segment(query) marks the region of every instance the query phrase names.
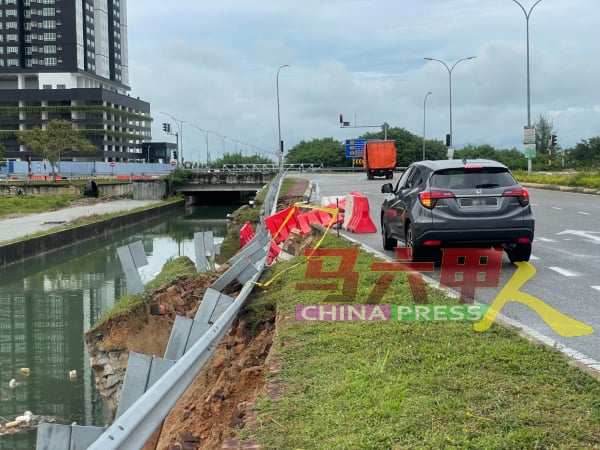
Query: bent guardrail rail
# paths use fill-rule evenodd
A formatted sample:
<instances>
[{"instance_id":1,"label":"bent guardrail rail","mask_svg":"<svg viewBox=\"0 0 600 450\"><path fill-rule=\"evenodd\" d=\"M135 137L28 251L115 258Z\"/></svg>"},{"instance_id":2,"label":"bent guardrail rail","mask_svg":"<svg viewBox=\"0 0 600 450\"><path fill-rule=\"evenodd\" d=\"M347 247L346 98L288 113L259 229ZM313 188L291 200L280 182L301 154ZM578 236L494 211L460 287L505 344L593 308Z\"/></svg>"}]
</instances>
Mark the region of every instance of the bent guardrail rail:
<instances>
[{"instance_id":1,"label":"bent guardrail rail","mask_svg":"<svg viewBox=\"0 0 600 450\"><path fill-rule=\"evenodd\" d=\"M279 191L284 174L280 173L272 181L264 200L261 222L253 239L230 260L230 267L206 292L194 319L176 317L164 358L132 353L129 360L121 397L114 422L106 428L102 427L41 423L38 429L36 449L41 450L87 449L94 450L116 450L139 449L149 440L162 423L172 408L197 376L231 326L243 304L263 271L267 261L271 237L269 232L264 226L264 217L275 211ZM219 291L236 279L243 286L235 299Z\"/></svg>"}]
</instances>

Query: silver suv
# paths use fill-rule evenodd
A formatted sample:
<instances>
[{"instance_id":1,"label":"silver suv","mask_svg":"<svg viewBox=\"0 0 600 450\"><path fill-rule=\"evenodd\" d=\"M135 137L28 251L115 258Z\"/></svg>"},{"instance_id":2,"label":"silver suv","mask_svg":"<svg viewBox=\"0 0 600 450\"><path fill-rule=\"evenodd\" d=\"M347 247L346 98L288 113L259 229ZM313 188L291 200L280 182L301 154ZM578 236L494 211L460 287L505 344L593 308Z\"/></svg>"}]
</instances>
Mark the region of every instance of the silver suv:
<instances>
[{"instance_id":1,"label":"silver suv","mask_svg":"<svg viewBox=\"0 0 600 450\"><path fill-rule=\"evenodd\" d=\"M412 260L421 261L433 255L431 250L449 247L503 248L511 262L528 261L530 257L535 223L529 201L529 194L515 179L507 167L497 161L479 159L475 160L447 160L415 162L408 167L394 187L390 182L382 186L381 191L386 195L381 208L381 223L383 248L391 251L401 239L412 251Z\"/></svg>"}]
</instances>

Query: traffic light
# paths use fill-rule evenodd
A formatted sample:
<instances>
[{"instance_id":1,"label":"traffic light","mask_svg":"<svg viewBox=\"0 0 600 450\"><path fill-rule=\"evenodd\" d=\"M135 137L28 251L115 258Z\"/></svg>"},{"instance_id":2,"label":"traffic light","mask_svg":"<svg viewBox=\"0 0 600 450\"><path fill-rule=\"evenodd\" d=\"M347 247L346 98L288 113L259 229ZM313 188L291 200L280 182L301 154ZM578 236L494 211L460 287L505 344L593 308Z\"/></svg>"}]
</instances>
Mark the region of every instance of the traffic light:
<instances>
[{"instance_id":1,"label":"traffic light","mask_svg":"<svg viewBox=\"0 0 600 450\"><path fill-rule=\"evenodd\" d=\"M171 127L170 123L164 123L162 124L163 126L163 131L167 132L165 133L170 133L171 131Z\"/></svg>"},{"instance_id":2,"label":"traffic light","mask_svg":"<svg viewBox=\"0 0 600 450\"><path fill-rule=\"evenodd\" d=\"M350 126L350 122L346 121L345 123L343 116L343 115L341 112L339 115L340 123L340 127L348 127Z\"/></svg>"},{"instance_id":3,"label":"traffic light","mask_svg":"<svg viewBox=\"0 0 600 450\"><path fill-rule=\"evenodd\" d=\"M551 137L551 146L554 147L557 145L557 136L556 134L552 134Z\"/></svg>"},{"instance_id":4,"label":"traffic light","mask_svg":"<svg viewBox=\"0 0 600 450\"><path fill-rule=\"evenodd\" d=\"M446 134L446 147L450 147L451 143L451 136L450 134Z\"/></svg>"},{"instance_id":5,"label":"traffic light","mask_svg":"<svg viewBox=\"0 0 600 450\"><path fill-rule=\"evenodd\" d=\"M175 151L172 151L172 158L173 160L177 160L178 154L177 156L177 151L173 150Z\"/></svg>"}]
</instances>

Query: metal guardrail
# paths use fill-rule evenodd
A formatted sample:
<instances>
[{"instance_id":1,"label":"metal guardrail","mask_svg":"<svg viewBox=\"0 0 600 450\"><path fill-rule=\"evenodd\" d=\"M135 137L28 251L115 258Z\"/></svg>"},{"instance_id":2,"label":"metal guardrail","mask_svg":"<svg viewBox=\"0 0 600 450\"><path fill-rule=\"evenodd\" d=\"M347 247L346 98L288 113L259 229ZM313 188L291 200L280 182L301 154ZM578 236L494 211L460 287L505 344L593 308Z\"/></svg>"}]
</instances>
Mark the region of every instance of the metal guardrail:
<instances>
[{"instance_id":1,"label":"metal guardrail","mask_svg":"<svg viewBox=\"0 0 600 450\"><path fill-rule=\"evenodd\" d=\"M149 440L162 423L172 408L199 373L231 326L239 311L265 267L270 247L270 233L264 226L264 218L275 212L278 195L284 174L280 173L271 182L265 198L260 224L253 239L230 260L230 267L206 292L194 320L183 318L175 322L164 359L131 353L128 368L132 365L145 366L143 381L134 376L128 381L127 372L123 392L128 383L135 392L121 398L115 421L107 428L43 423L38 428L36 449L42 450L87 449L94 450L116 450L139 449ZM243 284L238 296L234 299L219 292L235 278Z\"/></svg>"},{"instance_id":2,"label":"metal guardrail","mask_svg":"<svg viewBox=\"0 0 600 450\"><path fill-rule=\"evenodd\" d=\"M280 168L278 164L225 164L221 167L223 171L279 171ZM283 171L306 171L315 170L322 168L322 164L308 163L302 164L283 164Z\"/></svg>"}]
</instances>

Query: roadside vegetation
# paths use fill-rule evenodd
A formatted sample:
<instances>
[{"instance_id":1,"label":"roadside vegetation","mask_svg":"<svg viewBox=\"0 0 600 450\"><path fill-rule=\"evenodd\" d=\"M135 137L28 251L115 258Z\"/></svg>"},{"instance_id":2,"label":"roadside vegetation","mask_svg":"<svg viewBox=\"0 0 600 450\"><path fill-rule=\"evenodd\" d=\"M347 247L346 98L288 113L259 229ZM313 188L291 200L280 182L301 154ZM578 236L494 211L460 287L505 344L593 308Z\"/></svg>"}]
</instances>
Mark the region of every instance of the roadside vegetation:
<instances>
[{"instance_id":1,"label":"roadside vegetation","mask_svg":"<svg viewBox=\"0 0 600 450\"><path fill-rule=\"evenodd\" d=\"M6 196L0 196L0 216L6 216L20 214L27 214L45 212L68 207L74 201L83 198L83 195L59 194L60 195L36 196L16 196L12 197Z\"/></svg>"},{"instance_id":2,"label":"roadside vegetation","mask_svg":"<svg viewBox=\"0 0 600 450\"><path fill-rule=\"evenodd\" d=\"M122 315L130 315L139 312L142 316L146 317L146 305L152 300L148 293L153 292L162 286L171 284L177 279L183 276L192 276L197 275L195 264L189 257L182 256L166 262L162 268L161 272L152 280L144 285L145 292L140 294L134 294L128 293L118 299L113 307L108 311L96 322L88 333L110 321Z\"/></svg>"},{"instance_id":3,"label":"roadside vegetation","mask_svg":"<svg viewBox=\"0 0 600 450\"><path fill-rule=\"evenodd\" d=\"M543 184L574 187L594 189L600 189L600 170L595 172L587 171L571 172L543 173L529 174L525 171L517 171L513 173L520 182L525 182Z\"/></svg>"},{"instance_id":4,"label":"roadside vegetation","mask_svg":"<svg viewBox=\"0 0 600 450\"><path fill-rule=\"evenodd\" d=\"M293 449L301 448L342 449L476 448L482 449L529 448L598 448L600 444L600 383L571 365L557 350L525 340L514 331L495 324L486 332L475 332L472 323L303 322L295 320L295 306L321 304L334 291L296 290L296 283L305 281L306 264L298 257L268 269L261 280L263 284L281 272L286 272L266 287L255 289L247 305L259 317L277 313L279 325L272 352L281 362L279 369L270 375L282 386L280 398L262 398L257 403L259 427L240 433L243 440L251 433L262 448ZM354 270L360 273L358 292L353 303L364 303L379 274L371 272L370 265L376 258L360 250ZM412 304L406 276L398 273L380 304ZM457 300L446 297L438 290L432 289L428 292L430 304L456 304ZM354 248L352 243L328 235L322 248ZM324 270L333 270L326 258Z\"/></svg>"},{"instance_id":5,"label":"roadside vegetation","mask_svg":"<svg viewBox=\"0 0 600 450\"><path fill-rule=\"evenodd\" d=\"M572 148L563 148L560 144L560 137L556 134L552 120L541 114L533 125L536 129L536 155L531 161L533 171L550 171L557 172L577 170L597 171L600 167L600 136L583 139ZM354 139L386 139L395 141L397 152L397 167L405 167L415 161L422 160L424 150L426 159L434 160L447 158L447 151L443 141L436 139L425 139L402 128L394 127L388 129L385 135L382 131L365 133ZM331 138L323 138L303 141L293 147L286 153L285 162L289 164L314 164L334 168L339 167L362 166L361 158L354 158L354 162L345 156L345 143ZM472 158L483 158L496 160L506 165L513 171L528 170L528 162L523 153L522 148L499 149L487 144L481 145L467 145L461 149L455 149L454 159Z\"/></svg>"}]
</instances>

